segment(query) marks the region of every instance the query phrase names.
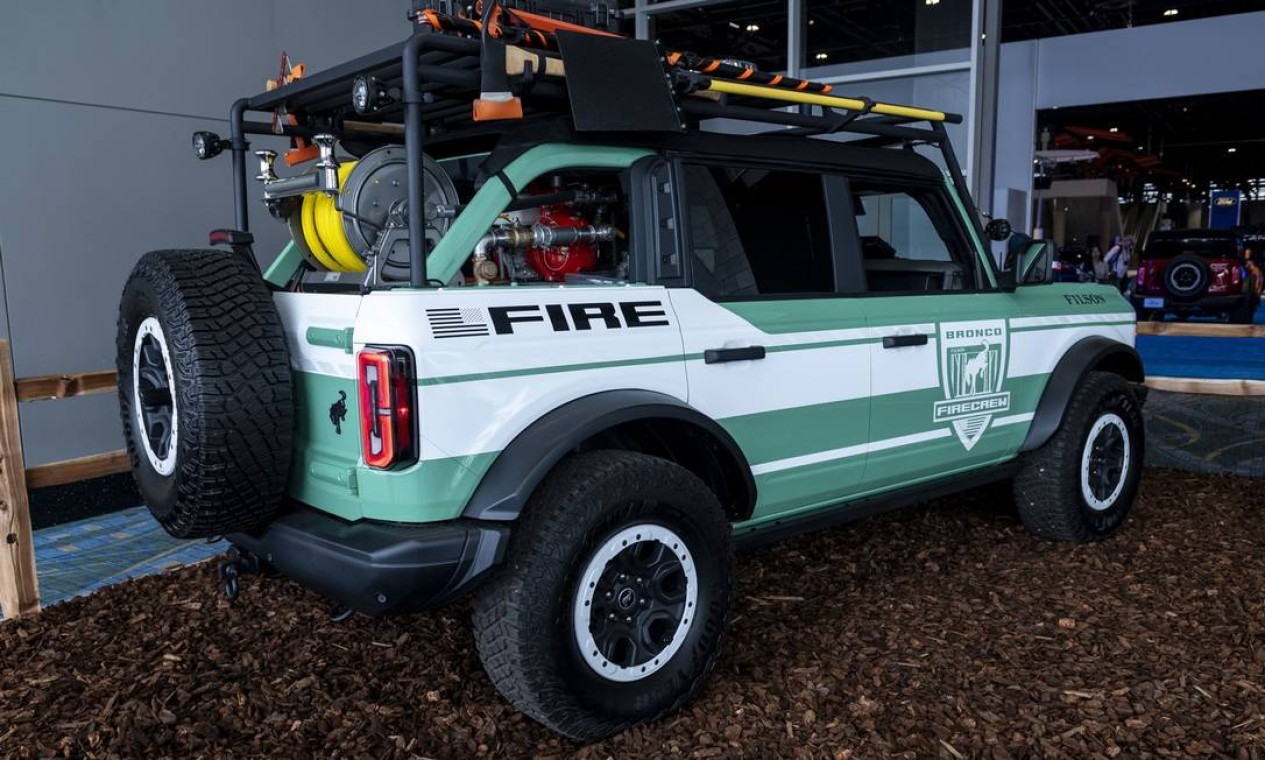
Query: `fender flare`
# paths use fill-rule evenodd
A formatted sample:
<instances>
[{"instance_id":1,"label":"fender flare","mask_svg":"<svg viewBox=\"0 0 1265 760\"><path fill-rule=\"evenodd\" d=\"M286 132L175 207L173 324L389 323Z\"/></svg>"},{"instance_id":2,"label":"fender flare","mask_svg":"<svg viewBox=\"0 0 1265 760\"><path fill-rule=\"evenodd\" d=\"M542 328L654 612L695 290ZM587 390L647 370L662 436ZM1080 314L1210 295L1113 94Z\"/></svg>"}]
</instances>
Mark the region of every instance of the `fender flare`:
<instances>
[{"instance_id":1,"label":"fender flare","mask_svg":"<svg viewBox=\"0 0 1265 760\"><path fill-rule=\"evenodd\" d=\"M1145 377L1141 358L1135 349L1127 344L1100 336L1092 336L1073 344L1056 365L1043 391L1027 436L1020 448L1021 452L1031 451L1045 444L1058 430L1074 391L1089 372L1101 369L1114 372L1133 382L1143 382Z\"/></svg>"},{"instance_id":2,"label":"fender flare","mask_svg":"<svg viewBox=\"0 0 1265 760\"><path fill-rule=\"evenodd\" d=\"M701 428L717 440L745 476L746 514L750 513L755 500L756 487L749 464L735 441L719 424L679 399L657 392L641 390L617 390L597 393L571 401L544 415L516 436L497 457L480 482L463 511L462 518L496 521L511 521L517 519L530 496L558 462L584 441L617 425L642 419L665 419L688 422Z\"/></svg>"}]
</instances>

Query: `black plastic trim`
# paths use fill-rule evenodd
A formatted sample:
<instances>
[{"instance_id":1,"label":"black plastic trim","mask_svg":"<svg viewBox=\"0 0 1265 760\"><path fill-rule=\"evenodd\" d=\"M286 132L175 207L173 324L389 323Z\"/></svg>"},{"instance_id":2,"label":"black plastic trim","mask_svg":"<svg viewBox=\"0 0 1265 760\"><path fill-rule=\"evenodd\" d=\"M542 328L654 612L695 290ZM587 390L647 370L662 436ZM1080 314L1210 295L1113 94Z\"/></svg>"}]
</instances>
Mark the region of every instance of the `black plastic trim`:
<instances>
[{"instance_id":1,"label":"black plastic trim","mask_svg":"<svg viewBox=\"0 0 1265 760\"><path fill-rule=\"evenodd\" d=\"M1024 452L1034 450L1045 444L1060 427L1066 408L1075 390L1088 373L1112 360L1121 361L1126 372L1121 373L1127 380L1140 383L1145 378L1142 360L1134 348L1126 344L1099 336L1084 338L1072 346L1063 356L1050 376L1040 400L1027 436L1020 449Z\"/></svg>"},{"instance_id":2,"label":"black plastic trim","mask_svg":"<svg viewBox=\"0 0 1265 760\"><path fill-rule=\"evenodd\" d=\"M750 529L735 531L733 541L737 551L748 551L795 535L827 529L838 525L906 507L1012 477L1017 469L1017 462L1013 461L951 476L853 501L842 502L836 506L813 511L805 515L775 520Z\"/></svg>"},{"instance_id":3,"label":"black plastic trim","mask_svg":"<svg viewBox=\"0 0 1265 760\"><path fill-rule=\"evenodd\" d=\"M756 486L744 454L730 435L713 420L679 400L665 394L642 390L620 390L597 393L572 401L543 416L516 437L496 459L464 509L462 518L484 521L512 521L518 517L531 494L559 461L587 439L622 423L656 418L688 422L705 430L720 443L744 476L743 489L745 503L739 505L742 519L753 511L756 495Z\"/></svg>"},{"instance_id":4,"label":"black plastic trim","mask_svg":"<svg viewBox=\"0 0 1265 760\"><path fill-rule=\"evenodd\" d=\"M259 556L287 576L349 608L373 617L440 607L470 589L503 559L509 534L508 524L477 524L462 520L427 524L400 524L364 520L351 523L300 504L257 533L228 535L230 542Z\"/></svg>"},{"instance_id":5,"label":"black plastic trim","mask_svg":"<svg viewBox=\"0 0 1265 760\"><path fill-rule=\"evenodd\" d=\"M716 349L706 349L703 354L705 364L713 364L737 361L747 361L760 360L766 357L766 348L758 345L738 348Z\"/></svg>"}]
</instances>

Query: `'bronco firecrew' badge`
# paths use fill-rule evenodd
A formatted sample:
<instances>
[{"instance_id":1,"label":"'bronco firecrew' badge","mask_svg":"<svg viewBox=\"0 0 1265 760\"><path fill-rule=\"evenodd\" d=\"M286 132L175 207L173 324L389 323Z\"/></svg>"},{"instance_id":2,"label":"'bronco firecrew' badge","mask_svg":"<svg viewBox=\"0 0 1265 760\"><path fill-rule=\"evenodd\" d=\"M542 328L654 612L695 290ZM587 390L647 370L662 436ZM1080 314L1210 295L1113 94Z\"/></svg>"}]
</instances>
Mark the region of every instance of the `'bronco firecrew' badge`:
<instances>
[{"instance_id":1,"label":"'bronco firecrew' badge","mask_svg":"<svg viewBox=\"0 0 1265 760\"><path fill-rule=\"evenodd\" d=\"M967 322L940 323L939 338L941 384L946 400L934 403L933 417L937 424L948 422L967 451L973 448L988 428L994 416L1010 410L1010 393L1002 390L1007 360L1007 329L1005 319Z\"/></svg>"}]
</instances>

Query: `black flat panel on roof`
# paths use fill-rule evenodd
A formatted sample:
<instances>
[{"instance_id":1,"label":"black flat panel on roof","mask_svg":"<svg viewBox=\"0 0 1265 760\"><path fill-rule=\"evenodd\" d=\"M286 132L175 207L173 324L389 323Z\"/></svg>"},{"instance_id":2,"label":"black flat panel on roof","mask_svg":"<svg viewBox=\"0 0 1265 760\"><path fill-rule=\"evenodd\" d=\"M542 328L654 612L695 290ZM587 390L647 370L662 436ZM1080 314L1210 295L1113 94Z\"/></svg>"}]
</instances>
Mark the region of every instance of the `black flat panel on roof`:
<instances>
[{"instance_id":1,"label":"black flat panel on roof","mask_svg":"<svg viewBox=\"0 0 1265 760\"><path fill-rule=\"evenodd\" d=\"M574 32L559 31L557 38L565 66L568 92L576 131L621 132L679 132L684 130L657 48L653 42Z\"/></svg>"}]
</instances>

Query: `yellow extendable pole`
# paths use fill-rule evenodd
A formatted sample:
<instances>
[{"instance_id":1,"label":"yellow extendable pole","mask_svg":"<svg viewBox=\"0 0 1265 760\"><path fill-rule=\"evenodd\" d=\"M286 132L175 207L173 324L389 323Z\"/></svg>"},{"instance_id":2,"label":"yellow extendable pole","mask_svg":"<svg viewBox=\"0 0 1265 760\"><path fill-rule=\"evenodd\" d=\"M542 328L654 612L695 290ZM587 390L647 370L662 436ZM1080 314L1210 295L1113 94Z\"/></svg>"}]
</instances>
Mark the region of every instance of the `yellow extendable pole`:
<instances>
[{"instance_id":1,"label":"yellow extendable pole","mask_svg":"<svg viewBox=\"0 0 1265 760\"><path fill-rule=\"evenodd\" d=\"M720 93L777 100L793 103L808 104L839 108L856 111L863 110L866 105L864 101L858 99L804 92L716 79L710 79L705 89ZM944 112L913 107L881 103L875 103L870 110L871 113L920 120L943 122L947 119Z\"/></svg>"}]
</instances>

